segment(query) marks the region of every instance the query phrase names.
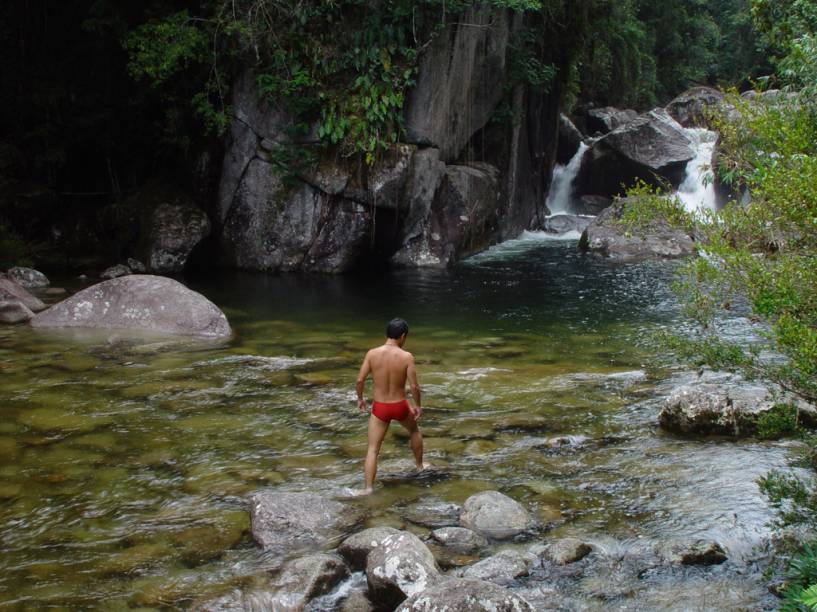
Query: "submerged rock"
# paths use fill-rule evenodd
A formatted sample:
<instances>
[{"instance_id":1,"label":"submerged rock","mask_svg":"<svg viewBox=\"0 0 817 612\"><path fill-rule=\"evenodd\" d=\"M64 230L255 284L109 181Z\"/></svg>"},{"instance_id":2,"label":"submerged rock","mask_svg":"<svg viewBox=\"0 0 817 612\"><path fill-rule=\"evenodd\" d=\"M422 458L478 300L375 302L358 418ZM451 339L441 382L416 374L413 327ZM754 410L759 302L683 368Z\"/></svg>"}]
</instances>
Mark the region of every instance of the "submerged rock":
<instances>
[{"instance_id":1,"label":"submerged rock","mask_svg":"<svg viewBox=\"0 0 817 612\"><path fill-rule=\"evenodd\" d=\"M150 217L147 244L146 248L148 265L151 271L160 274L175 274L183 270L192 251L200 242L210 234L211 226L209 219L204 211L190 204L179 204L163 203L155 208Z\"/></svg>"},{"instance_id":2,"label":"submerged rock","mask_svg":"<svg viewBox=\"0 0 817 612\"><path fill-rule=\"evenodd\" d=\"M339 557L329 554L314 554L288 562L282 569L279 575L274 578L270 586L275 592L274 596L269 599L272 609L301 610L312 600L331 591L350 574L349 569Z\"/></svg>"},{"instance_id":3,"label":"submerged rock","mask_svg":"<svg viewBox=\"0 0 817 612\"><path fill-rule=\"evenodd\" d=\"M66 327L121 329L212 337L228 337L232 332L225 316L215 305L200 294L169 278L147 275L130 275L103 282L85 289L32 318L31 325L38 328Z\"/></svg>"},{"instance_id":4,"label":"submerged rock","mask_svg":"<svg viewBox=\"0 0 817 612\"><path fill-rule=\"evenodd\" d=\"M533 526L533 522L527 510L519 503L507 496L497 491L486 491L471 496L466 501L460 514L460 522L461 526L471 529L485 536L495 539L507 539L528 531Z\"/></svg>"},{"instance_id":5,"label":"submerged rock","mask_svg":"<svg viewBox=\"0 0 817 612\"><path fill-rule=\"evenodd\" d=\"M473 553L488 545L487 539L481 535L469 529L460 527L445 527L434 530L430 535L432 539L441 546L453 552L464 554L468 554Z\"/></svg>"},{"instance_id":6,"label":"submerged rock","mask_svg":"<svg viewBox=\"0 0 817 612\"><path fill-rule=\"evenodd\" d=\"M33 288L40 288L48 286L50 283L49 279L41 272L32 268L17 266L11 268L7 271L7 275L18 282L21 286L28 289Z\"/></svg>"},{"instance_id":7,"label":"submerged rock","mask_svg":"<svg viewBox=\"0 0 817 612\"><path fill-rule=\"evenodd\" d=\"M437 528L458 525L461 511L461 507L457 504L442 502L437 503L423 503L410 506L403 511L403 517L407 520L418 525L431 528Z\"/></svg>"},{"instance_id":8,"label":"submerged rock","mask_svg":"<svg viewBox=\"0 0 817 612\"><path fill-rule=\"evenodd\" d=\"M30 293L14 279L4 274L0 274L0 301L7 302L16 302L23 305L32 312L37 312L45 309L46 305L39 299Z\"/></svg>"},{"instance_id":9,"label":"submerged rock","mask_svg":"<svg viewBox=\"0 0 817 612\"><path fill-rule=\"evenodd\" d=\"M377 604L392 609L408 597L422 592L442 579L433 556L429 549L413 534L406 532L399 532L383 539L380 545L372 549L368 556L366 568L366 573L370 599Z\"/></svg>"},{"instance_id":10,"label":"submerged rock","mask_svg":"<svg viewBox=\"0 0 817 612\"><path fill-rule=\"evenodd\" d=\"M518 578L528 574L530 562L526 557L514 550L505 550L483 560L469 567L457 571L460 577L486 581L502 585L506 585Z\"/></svg>"},{"instance_id":11,"label":"submerged rock","mask_svg":"<svg viewBox=\"0 0 817 612\"><path fill-rule=\"evenodd\" d=\"M338 537L344 528L355 522L349 508L341 503L313 493L299 493L281 492L272 490L259 492L250 497L252 536L263 549L279 553L321 548L329 544Z\"/></svg>"},{"instance_id":12,"label":"submerged rock","mask_svg":"<svg viewBox=\"0 0 817 612\"><path fill-rule=\"evenodd\" d=\"M659 414L659 423L664 429L679 433L715 434L736 437L743 437L755 435L759 418L771 411L785 398L772 396L769 390L761 385L749 383L703 383L684 385L675 389L662 408ZM798 402L802 422L812 426L817 422L817 413L813 407L803 402Z\"/></svg>"},{"instance_id":13,"label":"submerged rock","mask_svg":"<svg viewBox=\"0 0 817 612\"><path fill-rule=\"evenodd\" d=\"M579 245L581 250L619 261L637 261L646 259L661 258L671 259L689 256L695 254L695 244L692 238L682 230L672 227L662 220L648 222L644 227L629 229L619 222L625 208L633 200L623 199L606 209L588 225L581 237Z\"/></svg>"},{"instance_id":14,"label":"submerged rock","mask_svg":"<svg viewBox=\"0 0 817 612\"><path fill-rule=\"evenodd\" d=\"M398 608L396 612L534 612L534 607L523 598L509 590L489 582L470 579L449 579L420 593L413 596L407 600Z\"/></svg>"},{"instance_id":15,"label":"submerged rock","mask_svg":"<svg viewBox=\"0 0 817 612\"><path fill-rule=\"evenodd\" d=\"M401 532L393 527L374 527L355 534L345 539L338 548L338 553L345 559L352 569L357 570L361 570L365 569L368 556L371 551L381 545L387 537L399 534Z\"/></svg>"}]
</instances>

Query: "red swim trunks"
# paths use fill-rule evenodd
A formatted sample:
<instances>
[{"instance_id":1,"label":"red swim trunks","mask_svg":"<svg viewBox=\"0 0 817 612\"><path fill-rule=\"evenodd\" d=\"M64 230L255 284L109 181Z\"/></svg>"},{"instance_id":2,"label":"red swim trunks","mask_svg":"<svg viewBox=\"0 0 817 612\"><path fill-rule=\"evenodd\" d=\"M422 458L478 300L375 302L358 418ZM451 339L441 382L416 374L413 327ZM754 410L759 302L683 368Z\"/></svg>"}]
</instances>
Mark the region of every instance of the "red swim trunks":
<instances>
[{"instance_id":1,"label":"red swim trunks","mask_svg":"<svg viewBox=\"0 0 817 612\"><path fill-rule=\"evenodd\" d=\"M403 421L411 414L408 401L404 399L403 401L389 403L374 401L372 404L372 414L380 420L386 422L393 420Z\"/></svg>"}]
</instances>

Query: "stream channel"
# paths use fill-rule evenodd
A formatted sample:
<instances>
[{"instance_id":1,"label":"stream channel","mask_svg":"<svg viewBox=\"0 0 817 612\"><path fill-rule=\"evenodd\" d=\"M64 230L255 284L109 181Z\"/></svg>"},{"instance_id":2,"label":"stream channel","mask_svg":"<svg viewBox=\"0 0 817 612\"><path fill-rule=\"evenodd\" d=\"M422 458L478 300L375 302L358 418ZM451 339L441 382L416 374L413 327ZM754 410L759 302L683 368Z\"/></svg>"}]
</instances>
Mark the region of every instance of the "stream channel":
<instances>
[{"instance_id":1,"label":"stream channel","mask_svg":"<svg viewBox=\"0 0 817 612\"><path fill-rule=\"evenodd\" d=\"M406 317L411 327L406 348L415 354L426 410L423 422L427 459L439 469L438 478L407 480L387 476L411 465L405 437L392 430L383 446L381 469L386 478L372 497L348 501L362 507L363 526L392 525L426 536L430 530L407 520L408 509L417 503L462 502L474 492L497 489L520 501L548 527L526 541L494 546L521 548L558 536L576 536L595 545L595 553L561 573L536 569L514 585L542 609L765 609L776 605L760 574L773 511L757 489L756 477L787 462L788 443L681 438L658 430L657 413L671 388L695 375L655 347L651 332L681 326L679 308L669 287L675 263L612 265L579 253L575 242L528 233L444 272L392 271L378 278L246 275L226 272L188 281L227 312L236 336L220 343L125 338L116 333L57 332L18 327L0 329L0 605L1 609L183 607L246 583L282 562L256 549L250 536L246 495L264 487L338 495L361 486L366 420L356 409L353 385L364 350L382 342L385 322L394 316ZM729 552L728 562L710 568L654 564L649 551L665 541L714 538ZM547 436L573 436L571 444L545 451L536 442ZM749 322L736 316L728 329L737 337L749 332Z\"/></svg>"}]
</instances>

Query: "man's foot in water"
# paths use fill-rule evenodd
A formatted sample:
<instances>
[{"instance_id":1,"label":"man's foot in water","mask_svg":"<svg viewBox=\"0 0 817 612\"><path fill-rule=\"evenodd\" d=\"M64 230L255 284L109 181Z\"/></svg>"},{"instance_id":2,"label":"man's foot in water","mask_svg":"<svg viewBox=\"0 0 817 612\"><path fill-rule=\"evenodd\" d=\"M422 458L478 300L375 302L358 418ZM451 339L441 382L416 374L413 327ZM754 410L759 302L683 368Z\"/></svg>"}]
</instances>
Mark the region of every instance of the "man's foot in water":
<instances>
[{"instance_id":1,"label":"man's foot in water","mask_svg":"<svg viewBox=\"0 0 817 612\"><path fill-rule=\"evenodd\" d=\"M419 472L432 468L432 464L428 463L429 462L425 462L421 465L416 465L416 470Z\"/></svg>"},{"instance_id":2,"label":"man's foot in water","mask_svg":"<svg viewBox=\"0 0 817 612\"><path fill-rule=\"evenodd\" d=\"M373 488L363 488L365 489L353 490L350 492L350 496L355 497L360 497L369 495L374 492Z\"/></svg>"}]
</instances>

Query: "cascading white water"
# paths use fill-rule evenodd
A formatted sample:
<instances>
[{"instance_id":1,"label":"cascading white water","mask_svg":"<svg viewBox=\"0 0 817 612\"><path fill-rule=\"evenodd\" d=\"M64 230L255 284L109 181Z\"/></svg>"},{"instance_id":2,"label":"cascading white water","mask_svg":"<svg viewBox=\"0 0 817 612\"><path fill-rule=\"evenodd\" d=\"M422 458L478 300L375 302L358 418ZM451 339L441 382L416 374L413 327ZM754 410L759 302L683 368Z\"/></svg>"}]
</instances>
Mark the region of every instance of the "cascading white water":
<instances>
[{"instance_id":1,"label":"cascading white water","mask_svg":"<svg viewBox=\"0 0 817 612\"><path fill-rule=\"evenodd\" d=\"M583 157L589 147L583 142L581 142L577 151L569 161L567 165L555 165L553 172L553 176L549 193L546 202L547 207L551 215L562 214L567 213L570 208L573 182L580 170Z\"/></svg>"},{"instance_id":2,"label":"cascading white water","mask_svg":"<svg viewBox=\"0 0 817 612\"><path fill-rule=\"evenodd\" d=\"M717 202L714 181L714 174L711 166L714 149L717 141L717 134L704 128L687 128L683 130L690 140L696 156L686 165L686 175L677 192L678 197L684 205L687 211L692 212L717 209Z\"/></svg>"}]
</instances>

